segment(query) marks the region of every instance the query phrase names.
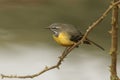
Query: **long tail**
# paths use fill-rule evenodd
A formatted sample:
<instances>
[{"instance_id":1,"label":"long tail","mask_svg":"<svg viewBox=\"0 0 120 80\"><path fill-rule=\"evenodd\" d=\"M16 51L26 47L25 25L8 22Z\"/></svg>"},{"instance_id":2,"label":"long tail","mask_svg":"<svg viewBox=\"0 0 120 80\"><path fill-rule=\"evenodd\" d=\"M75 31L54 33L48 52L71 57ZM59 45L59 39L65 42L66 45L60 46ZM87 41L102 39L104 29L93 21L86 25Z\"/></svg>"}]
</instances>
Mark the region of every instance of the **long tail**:
<instances>
[{"instance_id":1,"label":"long tail","mask_svg":"<svg viewBox=\"0 0 120 80\"><path fill-rule=\"evenodd\" d=\"M106 50L98 44L88 39L87 38L88 42L89 42L93 44L99 48L103 50Z\"/></svg>"}]
</instances>

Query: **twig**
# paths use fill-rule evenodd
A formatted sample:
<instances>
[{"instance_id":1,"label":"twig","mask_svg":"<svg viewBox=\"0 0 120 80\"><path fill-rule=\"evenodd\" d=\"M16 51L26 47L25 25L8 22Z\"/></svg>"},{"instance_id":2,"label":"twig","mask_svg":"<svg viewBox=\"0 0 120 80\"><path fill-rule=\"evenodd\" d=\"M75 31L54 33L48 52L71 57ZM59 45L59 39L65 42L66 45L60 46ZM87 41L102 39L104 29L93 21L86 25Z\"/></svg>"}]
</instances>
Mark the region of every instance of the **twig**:
<instances>
[{"instance_id":1,"label":"twig","mask_svg":"<svg viewBox=\"0 0 120 80\"><path fill-rule=\"evenodd\" d=\"M112 30L110 31L111 33L112 38L110 39L112 40L111 43L111 47L110 51L111 57L111 67L110 65L111 71L110 69L111 73L111 77L110 75L111 80L119 80L118 76L117 75L117 67L116 69L117 65L117 55L118 41L118 6L117 5L115 6L114 7L112 11L112 24L111 22L112 26ZM114 3L119 0L113 0L113 4Z\"/></svg>"},{"instance_id":2,"label":"twig","mask_svg":"<svg viewBox=\"0 0 120 80\"><path fill-rule=\"evenodd\" d=\"M60 56L58 61L57 64L50 67L46 66L45 67L43 70L37 73L30 75L21 76L13 75L7 75L1 74L3 80L3 78L22 78L24 78L22 79L27 78L33 78L38 76L46 72L47 71L51 70L55 68L58 68L59 70L59 65L60 67L61 63L68 54L69 53L66 54L66 53L69 48L65 49L61 56ZM65 53L66 55L64 55Z\"/></svg>"},{"instance_id":3,"label":"twig","mask_svg":"<svg viewBox=\"0 0 120 80\"><path fill-rule=\"evenodd\" d=\"M46 72L55 68L58 68L59 70L59 66L60 66L62 62L65 58L75 47L83 42L86 38L90 32L95 26L96 28L96 25L100 23L106 16L109 12L114 6L119 4L120 2L120 1L115 2L114 4L110 5L108 9L104 12L102 16L99 18L90 26L88 28L86 31L85 35L83 37L79 42L74 45L70 47L61 54L63 55L60 56L58 61L57 64L50 67L47 67L47 66L41 71L35 74L31 75L20 76L14 75L7 75L1 74L1 77L4 78L33 78L38 76Z\"/></svg>"},{"instance_id":4,"label":"twig","mask_svg":"<svg viewBox=\"0 0 120 80\"><path fill-rule=\"evenodd\" d=\"M107 8L109 9L105 9L107 10L102 14L102 16L98 18L95 22L92 23L92 25L90 25L86 31L86 32L81 40L74 45L73 45L69 51L70 51L78 45L82 43L83 43L83 41L87 38L88 34L92 31L92 29L96 27L96 25L100 23L106 16L111 10L113 7L119 4L120 4L120 0L112 4Z\"/></svg>"},{"instance_id":5,"label":"twig","mask_svg":"<svg viewBox=\"0 0 120 80\"><path fill-rule=\"evenodd\" d=\"M120 4L120 0L116 2L109 6L107 10L106 8L106 11L102 14L103 15L99 18L90 26L89 27L86 31L86 32L83 37L82 40L83 41L84 41L90 32L95 26L96 28L96 25L100 23L106 16L113 7L119 4Z\"/></svg>"}]
</instances>

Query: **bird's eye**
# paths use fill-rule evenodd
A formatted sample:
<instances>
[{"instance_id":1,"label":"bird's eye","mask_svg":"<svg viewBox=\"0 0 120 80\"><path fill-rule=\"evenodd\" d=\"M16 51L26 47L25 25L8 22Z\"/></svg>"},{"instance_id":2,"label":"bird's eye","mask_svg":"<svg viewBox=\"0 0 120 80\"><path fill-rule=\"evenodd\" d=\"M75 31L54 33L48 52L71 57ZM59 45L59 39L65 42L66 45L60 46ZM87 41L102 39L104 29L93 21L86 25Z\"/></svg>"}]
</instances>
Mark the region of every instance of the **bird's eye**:
<instances>
[{"instance_id":1,"label":"bird's eye","mask_svg":"<svg viewBox=\"0 0 120 80\"><path fill-rule=\"evenodd\" d=\"M53 27L53 29L58 29L55 27Z\"/></svg>"}]
</instances>

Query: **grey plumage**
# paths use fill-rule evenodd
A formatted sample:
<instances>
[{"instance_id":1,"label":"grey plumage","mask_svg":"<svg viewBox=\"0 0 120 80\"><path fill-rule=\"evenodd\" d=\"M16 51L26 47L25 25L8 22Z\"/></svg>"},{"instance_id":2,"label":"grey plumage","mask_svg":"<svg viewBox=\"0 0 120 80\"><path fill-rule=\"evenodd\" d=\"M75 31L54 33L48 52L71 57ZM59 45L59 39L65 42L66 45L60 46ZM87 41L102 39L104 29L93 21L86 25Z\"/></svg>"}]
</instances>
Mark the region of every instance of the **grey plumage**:
<instances>
[{"instance_id":1,"label":"grey plumage","mask_svg":"<svg viewBox=\"0 0 120 80\"><path fill-rule=\"evenodd\" d=\"M60 32L66 32L69 36L71 41L76 42L77 42L82 39L83 35L74 25L68 24L58 23L54 23L50 25L49 28L50 30L51 28L51 30L54 34L54 35L58 36ZM96 43L88 39L87 39L83 42L86 44L93 44L100 48L100 49L104 50L105 49Z\"/></svg>"}]
</instances>

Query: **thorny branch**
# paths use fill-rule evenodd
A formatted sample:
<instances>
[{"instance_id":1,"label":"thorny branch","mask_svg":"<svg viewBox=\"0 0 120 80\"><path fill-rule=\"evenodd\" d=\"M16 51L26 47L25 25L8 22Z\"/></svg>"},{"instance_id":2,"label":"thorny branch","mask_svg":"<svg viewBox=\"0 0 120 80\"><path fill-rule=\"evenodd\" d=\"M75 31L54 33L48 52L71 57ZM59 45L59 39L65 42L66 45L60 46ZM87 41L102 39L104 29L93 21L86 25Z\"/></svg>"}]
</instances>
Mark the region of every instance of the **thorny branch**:
<instances>
[{"instance_id":1,"label":"thorny branch","mask_svg":"<svg viewBox=\"0 0 120 80\"><path fill-rule=\"evenodd\" d=\"M83 42L86 38L92 29L96 27L96 25L100 23L106 16L114 6L120 4L120 0L116 2L109 6L107 10L106 8L106 11L102 14L103 15L99 18L90 26L88 28L86 31L86 32L83 37L79 42L72 46L66 49L65 50L59 58L58 62L54 65L50 67L46 66L43 70L37 73L30 75L21 76L13 75L7 75L1 74L2 79L5 78L24 78L22 79L27 78L33 78L38 76L50 70L57 68L59 69L59 65L60 66L62 62L69 53L78 45L82 43L83 43Z\"/></svg>"},{"instance_id":2,"label":"thorny branch","mask_svg":"<svg viewBox=\"0 0 120 80\"><path fill-rule=\"evenodd\" d=\"M111 34L111 38L112 36L111 41L112 39L111 44L110 54L111 56L111 67L110 65L111 77L110 75L111 80L119 80L118 76L117 75L117 55L118 41L118 6L117 5L113 7L112 12L112 23L111 21L112 28L110 32ZM112 4L113 3L117 1L119 0L113 0Z\"/></svg>"}]
</instances>

